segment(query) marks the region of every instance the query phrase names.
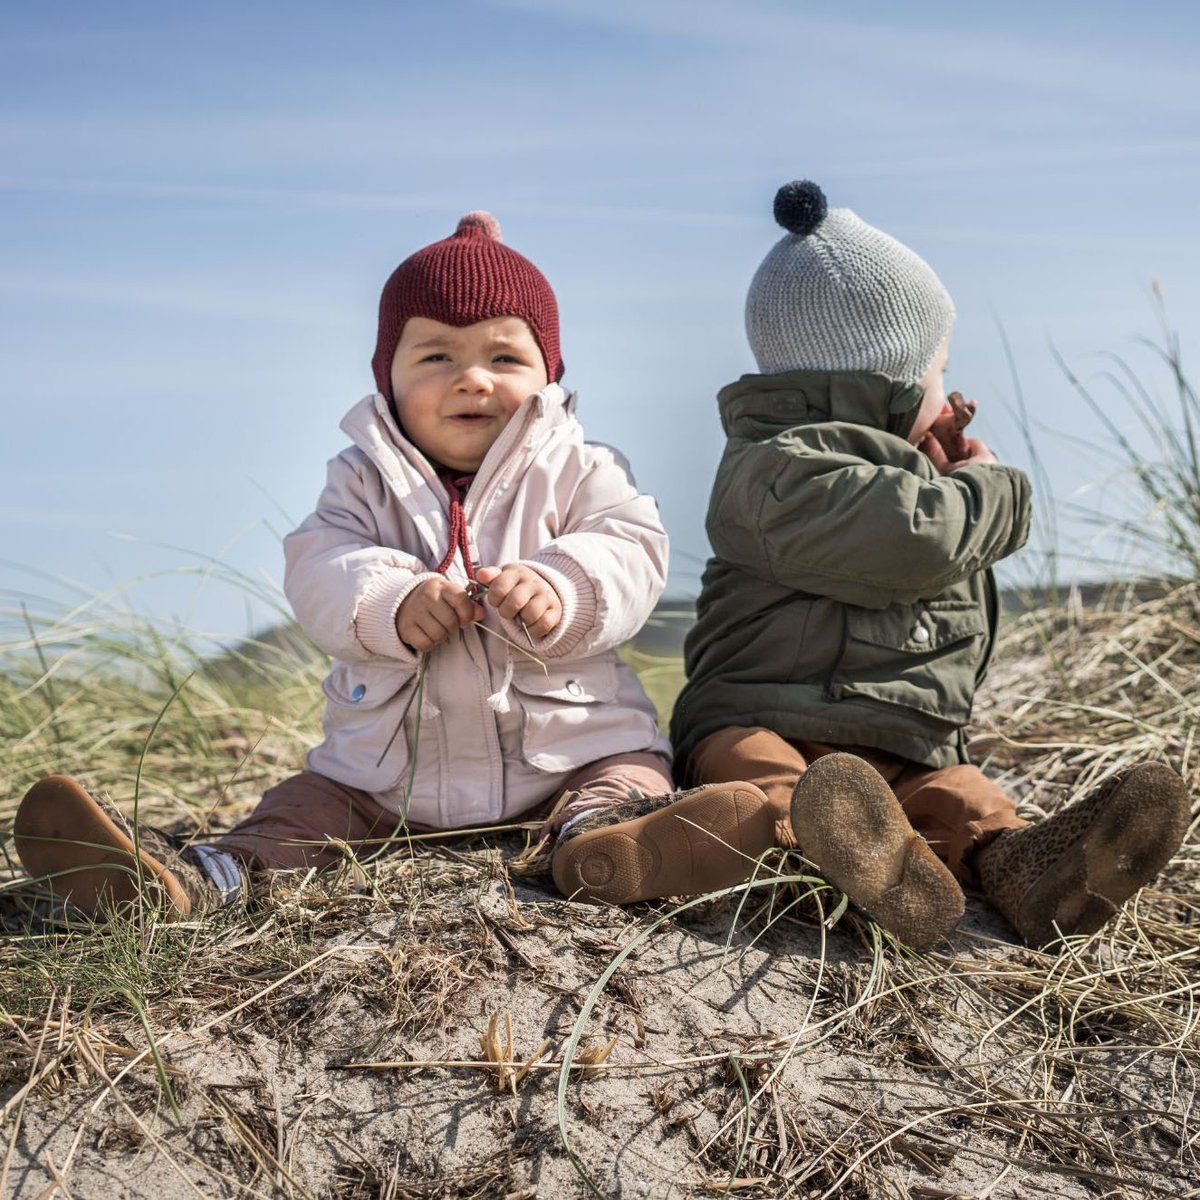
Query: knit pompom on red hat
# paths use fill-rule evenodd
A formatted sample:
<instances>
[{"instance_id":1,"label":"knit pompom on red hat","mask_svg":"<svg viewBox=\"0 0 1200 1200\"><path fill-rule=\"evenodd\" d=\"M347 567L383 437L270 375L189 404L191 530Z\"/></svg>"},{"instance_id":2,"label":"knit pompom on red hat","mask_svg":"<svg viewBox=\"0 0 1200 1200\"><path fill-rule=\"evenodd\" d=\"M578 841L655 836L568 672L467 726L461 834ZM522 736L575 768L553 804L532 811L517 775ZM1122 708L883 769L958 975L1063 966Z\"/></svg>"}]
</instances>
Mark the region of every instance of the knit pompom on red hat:
<instances>
[{"instance_id":1,"label":"knit pompom on red hat","mask_svg":"<svg viewBox=\"0 0 1200 1200\"><path fill-rule=\"evenodd\" d=\"M500 224L489 212L472 211L461 218L453 235L418 250L398 266L384 286L380 302L377 341L372 363L377 388L388 400L393 400L390 376L392 360L405 325L411 317L422 317L455 326L465 326L496 317L513 316L526 320L541 350L550 380L560 381L564 370L560 349L557 301L548 281L530 261L502 243Z\"/></svg>"},{"instance_id":2,"label":"knit pompom on red hat","mask_svg":"<svg viewBox=\"0 0 1200 1200\"><path fill-rule=\"evenodd\" d=\"M478 232L497 242L503 242L502 230L499 222L491 213L481 210L466 213L459 221L454 236L462 236Z\"/></svg>"}]
</instances>

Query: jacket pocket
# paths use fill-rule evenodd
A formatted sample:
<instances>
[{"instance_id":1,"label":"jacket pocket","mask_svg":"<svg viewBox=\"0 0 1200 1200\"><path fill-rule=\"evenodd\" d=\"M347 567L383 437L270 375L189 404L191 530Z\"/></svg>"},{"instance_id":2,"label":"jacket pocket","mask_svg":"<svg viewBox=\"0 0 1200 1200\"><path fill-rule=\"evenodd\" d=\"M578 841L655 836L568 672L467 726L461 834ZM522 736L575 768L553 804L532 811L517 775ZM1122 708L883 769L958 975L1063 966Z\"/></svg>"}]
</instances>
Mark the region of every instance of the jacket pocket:
<instances>
[{"instance_id":1,"label":"jacket pocket","mask_svg":"<svg viewBox=\"0 0 1200 1200\"><path fill-rule=\"evenodd\" d=\"M879 611L846 604L844 648L830 681L829 693L832 698L863 697L918 713L949 728L959 728L969 722L977 673L986 649L987 618L980 606L972 601L934 600L912 605L894 605Z\"/></svg>"},{"instance_id":2,"label":"jacket pocket","mask_svg":"<svg viewBox=\"0 0 1200 1200\"><path fill-rule=\"evenodd\" d=\"M614 740L624 726L633 725L638 714L615 703L619 684L616 662L604 660L550 665L545 673L538 667L515 669L512 687L518 694L522 712L522 748L525 761L536 770L549 773L564 773L622 750Z\"/></svg>"},{"instance_id":3,"label":"jacket pocket","mask_svg":"<svg viewBox=\"0 0 1200 1200\"><path fill-rule=\"evenodd\" d=\"M325 739L310 755L310 765L316 770L350 786L377 794L391 790L401 782L409 766L409 749L404 724L415 697L417 675L415 670L390 664L337 662L321 686L328 700L322 720Z\"/></svg>"}]
</instances>

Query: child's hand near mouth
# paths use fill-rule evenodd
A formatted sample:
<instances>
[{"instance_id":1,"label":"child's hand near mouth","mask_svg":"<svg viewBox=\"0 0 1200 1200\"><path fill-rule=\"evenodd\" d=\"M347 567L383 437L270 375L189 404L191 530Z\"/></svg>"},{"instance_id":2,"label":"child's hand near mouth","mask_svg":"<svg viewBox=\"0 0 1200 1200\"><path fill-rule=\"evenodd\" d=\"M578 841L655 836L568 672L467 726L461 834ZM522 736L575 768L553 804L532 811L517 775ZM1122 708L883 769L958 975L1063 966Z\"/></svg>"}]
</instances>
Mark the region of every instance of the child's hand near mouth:
<instances>
[{"instance_id":1,"label":"child's hand near mouth","mask_svg":"<svg viewBox=\"0 0 1200 1200\"><path fill-rule=\"evenodd\" d=\"M947 474L963 466L996 463L996 458L981 440L966 437L964 431L975 415L978 402L964 399L960 392L951 392L947 403L919 444L919 448L931 459L940 474Z\"/></svg>"}]
</instances>

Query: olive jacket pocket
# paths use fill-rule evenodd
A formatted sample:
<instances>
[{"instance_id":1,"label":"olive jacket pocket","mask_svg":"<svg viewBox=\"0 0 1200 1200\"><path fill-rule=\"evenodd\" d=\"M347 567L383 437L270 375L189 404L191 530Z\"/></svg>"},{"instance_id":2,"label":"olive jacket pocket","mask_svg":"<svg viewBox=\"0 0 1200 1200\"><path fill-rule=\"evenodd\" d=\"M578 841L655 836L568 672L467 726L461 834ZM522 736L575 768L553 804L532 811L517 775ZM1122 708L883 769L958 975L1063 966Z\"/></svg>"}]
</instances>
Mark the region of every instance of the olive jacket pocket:
<instances>
[{"instance_id":1,"label":"olive jacket pocket","mask_svg":"<svg viewBox=\"0 0 1200 1200\"><path fill-rule=\"evenodd\" d=\"M894 605L882 610L845 605L845 629L842 652L831 674L828 689L831 700L861 697L920 713L953 729L969 721L977 674L986 651L988 627L985 613L972 601L933 600L910 605Z\"/></svg>"}]
</instances>

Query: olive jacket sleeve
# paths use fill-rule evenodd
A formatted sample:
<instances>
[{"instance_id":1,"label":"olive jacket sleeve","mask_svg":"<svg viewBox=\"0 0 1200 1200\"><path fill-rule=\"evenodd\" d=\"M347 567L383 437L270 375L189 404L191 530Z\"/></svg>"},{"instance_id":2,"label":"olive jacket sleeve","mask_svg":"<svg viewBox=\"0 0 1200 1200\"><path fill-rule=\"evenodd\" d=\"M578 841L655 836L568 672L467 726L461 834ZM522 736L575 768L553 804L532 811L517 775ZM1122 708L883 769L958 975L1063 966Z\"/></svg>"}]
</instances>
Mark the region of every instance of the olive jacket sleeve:
<instances>
[{"instance_id":1,"label":"olive jacket sleeve","mask_svg":"<svg viewBox=\"0 0 1200 1200\"><path fill-rule=\"evenodd\" d=\"M999 465L975 465L940 477L927 457L898 438L866 429L829 438L816 426L766 442L731 439L719 468L706 523L715 554L729 563L768 582L864 607L880 609L937 595L956 582L986 568L1018 550L1028 537L1031 512L1029 480L1019 469Z\"/></svg>"}]
</instances>

